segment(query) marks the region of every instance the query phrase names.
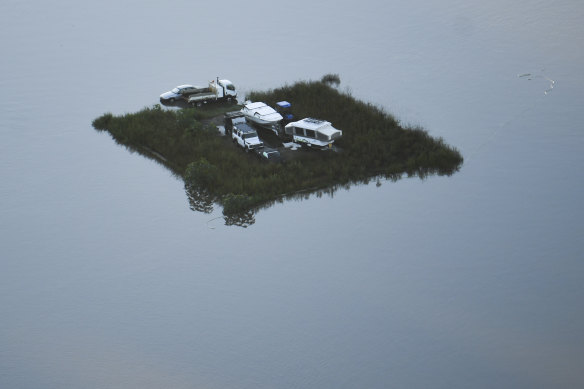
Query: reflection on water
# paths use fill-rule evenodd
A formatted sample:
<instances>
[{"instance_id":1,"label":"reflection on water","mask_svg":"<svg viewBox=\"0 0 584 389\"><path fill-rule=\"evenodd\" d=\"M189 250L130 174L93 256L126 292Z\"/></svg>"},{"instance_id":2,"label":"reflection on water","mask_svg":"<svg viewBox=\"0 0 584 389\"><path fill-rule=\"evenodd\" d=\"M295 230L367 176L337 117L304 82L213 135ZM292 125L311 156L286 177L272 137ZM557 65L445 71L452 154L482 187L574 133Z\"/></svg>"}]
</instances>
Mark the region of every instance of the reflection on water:
<instances>
[{"instance_id":1,"label":"reflection on water","mask_svg":"<svg viewBox=\"0 0 584 389\"><path fill-rule=\"evenodd\" d=\"M185 184L185 190L189 203L191 210L204 213L212 213L213 209L214 198L205 191L201 190L186 183Z\"/></svg>"},{"instance_id":2,"label":"reflection on water","mask_svg":"<svg viewBox=\"0 0 584 389\"><path fill-rule=\"evenodd\" d=\"M225 225L230 226L236 226L245 228L255 223L255 209L224 216Z\"/></svg>"},{"instance_id":3,"label":"reflection on water","mask_svg":"<svg viewBox=\"0 0 584 389\"><path fill-rule=\"evenodd\" d=\"M209 214L213 211L216 199L206 191L185 183L185 190L191 210L204 213ZM250 209L245 211L231 214L224 214L223 217L226 226L236 226L245 228L255 223L255 217L256 209Z\"/></svg>"},{"instance_id":4,"label":"reflection on water","mask_svg":"<svg viewBox=\"0 0 584 389\"><path fill-rule=\"evenodd\" d=\"M341 189L348 190L354 185L367 185L374 181L377 187L381 186L381 179L395 182L402 178L402 174L391 174L387 175L377 176L360 180L356 180L349 183L334 185L329 187L309 190L303 190L295 193L283 195L279 198L242 212L230 213L223 212L223 218L227 226L247 227L254 224L256 220L255 217L258 211L272 207L276 204L280 204L286 201L299 201L308 200L313 196L319 198L326 196L333 198L336 192ZM214 206L217 202L217 199L206 191L185 183L185 192L189 202L190 209L194 211L209 214L214 210ZM416 175L423 180L426 176L423 171Z\"/></svg>"}]
</instances>

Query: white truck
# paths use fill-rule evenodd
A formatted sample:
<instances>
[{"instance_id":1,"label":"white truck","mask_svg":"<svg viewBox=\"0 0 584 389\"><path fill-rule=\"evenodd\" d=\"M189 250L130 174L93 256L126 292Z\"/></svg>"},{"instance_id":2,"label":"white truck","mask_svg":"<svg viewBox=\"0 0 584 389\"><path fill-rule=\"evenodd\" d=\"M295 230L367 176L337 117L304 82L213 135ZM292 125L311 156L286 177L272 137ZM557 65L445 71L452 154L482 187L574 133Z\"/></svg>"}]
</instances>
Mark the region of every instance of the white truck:
<instances>
[{"instance_id":1,"label":"white truck","mask_svg":"<svg viewBox=\"0 0 584 389\"><path fill-rule=\"evenodd\" d=\"M217 101L233 101L237 96L237 92L235 87L231 81L217 78L216 80L210 81L208 87L196 87L194 91L184 96L185 100L192 106L200 106L205 103Z\"/></svg>"},{"instance_id":2,"label":"white truck","mask_svg":"<svg viewBox=\"0 0 584 389\"><path fill-rule=\"evenodd\" d=\"M245 123L239 123L234 125L232 129L232 140L240 146L247 152L252 151L258 151L264 147L264 143L260 139L256 131Z\"/></svg>"}]
</instances>

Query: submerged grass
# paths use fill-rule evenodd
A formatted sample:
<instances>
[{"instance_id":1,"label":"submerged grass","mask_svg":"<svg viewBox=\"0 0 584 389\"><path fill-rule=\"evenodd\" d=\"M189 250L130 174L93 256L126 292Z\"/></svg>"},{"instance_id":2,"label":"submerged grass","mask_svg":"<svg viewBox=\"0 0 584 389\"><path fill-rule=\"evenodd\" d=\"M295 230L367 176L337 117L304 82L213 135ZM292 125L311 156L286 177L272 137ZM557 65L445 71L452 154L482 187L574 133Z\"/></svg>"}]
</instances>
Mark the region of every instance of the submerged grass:
<instances>
[{"instance_id":1,"label":"submerged grass","mask_svg":"<svg viewBox=\"0 0 584 389\"><path fill-rule=\"evenodd\" d=\"M461 154L442 140L433 138L420 128L402 128L396 119L376 106L356 100L351 95L340 92L328 84L339 84L323 78L321 82L302 82L265 92L251 92L247 97L254 101L262 101L273 107L277 101L286 100L292 103L295 118L313 117L330 121L336 127L343 131L343 137L335 144L342 148L342 152L314 152L305 158L297 158L282 164L266 163L234 146L227 137L220 137L213 125L204 125L203 121L233 108L226 108L166 110L157 105L135 113L118 116L106 113L92 122L97 130L107 130L119 144L158 160L184 179L191 207L207 213L214 201L222 204L226 215L237 215L297 193L330 189L358 182L367 182L374 177L383 177L395 180L404 174L425 177L430 174L450 175L459 170L463 161ZM238 224L240 220L234 219L233 224Z\"/></svg>"}]
</instances>

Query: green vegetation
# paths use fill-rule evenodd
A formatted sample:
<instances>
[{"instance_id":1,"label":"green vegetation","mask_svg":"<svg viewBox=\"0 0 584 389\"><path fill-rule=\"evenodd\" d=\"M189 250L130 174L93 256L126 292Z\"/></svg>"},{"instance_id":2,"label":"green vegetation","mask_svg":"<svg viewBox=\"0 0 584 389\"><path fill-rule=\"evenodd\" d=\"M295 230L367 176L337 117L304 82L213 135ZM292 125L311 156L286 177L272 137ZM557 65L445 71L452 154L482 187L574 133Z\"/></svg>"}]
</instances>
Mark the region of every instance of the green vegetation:
<instances>
[{"instance_id":1,"label":"green vegetation","mask_svg":"<svg viewBox=\"0 0 584 389\"><path fill-rule=\"evenodd\" d=\"M463 161L461 154L442 140L432 138L421 128L403 128L393 117L376 106L356 100L350 94L342 93L330 85L341 83L337 75L327 75L319 82L302 82L265 92L252 92L246 97L253 101L262 101L274 107L277 101L290 100L296 118L313 117L327 120L343 132L343 137L335 143L341 148L342 152L322 151L306 152L281 164L267 163L233 145L227 137L219 137L215 125L203 124L210 118L240 107L190 108L175 110L166 110L157 105L132 114L117 116L107 113L92 122L97 130L107 130L118 143L158 161L183 178L192 209L209 213L214 202L221 204L228 224L245 225L253 219L253 209L293 196L302 196L315 191L332 193L339 187L383 177L397 181L402 175L425 177L430 174L450 175L459 170Z\"/></svg>"},{"instance_id":2,"label":"green vegetation","mask_svg":"<svg viewBox=\"0 0 584 389\"><path fill-rule=\"evenodd\" d=\"M340 83L340 78L338 74L326 74L321 78L321 82L330 86L333 86L338 87Z\"/></svg>"},{"instance_id":3,"label":"green vegetation","mask_svg":"<svg viewBox=\"0 0 584 389\"><path fill-rule=\"evenodd\" d=\"M129 150L138 152L148 157L158 160L176 174L182 177L188 164L200 156L204 156L208 150L224 147L224 142L218 135L215 125L205 124L204 121L220 113L216 108L212 108L212 112L208 112L191 108L176 110L166 110L157 104L150 108L145 108L139 112L117 116L107 113L94 120L92 124L98 130L107 130L117 143L126 146ZM238 109L238 107L231 106L228 110Z\"/></svg>"},{"instance_id":4,"label":"green vegetation","mask_svg":"<svg viewBox=\"0 0 584 389\"><path fill-rule=\"evenodd\" d=\"M429 174L450 175L459 170L463 160L461 154L455 149L445 144L443 140L431 138L422 128L404 128L389 114L374 105L360 101L325 84L336 75L326 75L321 82L301 82L266 92L251 92L249 98L253 101L262 101L273 107L277 101L286 100L291 102L295 118L313 117L330 121L337 128L343 131L343 137L334 144L343 149L343 153L336 155L330 166L341 183L379 175L389 177L405 173L409 176L417 175L423 178Z\"/></svg>"}]
</instances>

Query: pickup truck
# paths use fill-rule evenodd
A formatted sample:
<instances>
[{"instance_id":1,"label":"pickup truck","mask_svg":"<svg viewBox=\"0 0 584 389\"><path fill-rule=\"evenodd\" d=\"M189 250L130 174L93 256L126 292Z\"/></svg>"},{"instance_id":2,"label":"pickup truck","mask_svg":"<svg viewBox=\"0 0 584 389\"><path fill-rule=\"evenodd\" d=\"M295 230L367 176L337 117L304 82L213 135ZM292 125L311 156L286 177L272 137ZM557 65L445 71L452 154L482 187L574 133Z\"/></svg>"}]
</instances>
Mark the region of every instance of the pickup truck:
<instances>
[{"instance_id":1,"label":"pickup truck","mask_svg":"<svg viewBox=\"0 0 584 389\"><path fill-rule=\"evenodd\" d=\"M243 148L247 152L260 149L264 147L263 143L258 136L257 132L255 130L245 123L239 123L233 127L232 132L232 138L233 142L237 144Z\"/></svg>"},{"instance_id":2,"label":"pickup truck","mask_svg":"<svg viewBox=\"0 0 584 389\"><path fill-rule=\"evenodd\" d=\"M223 100L229 102L233 100L237 97L237 92L235 87L231 81L217 78L209 83L208 87L204 88L199 88L185 96L187 103L194 106L200 106L203 104L210 102Z\"/></svg>"},{"instance_id":3,"label":"pickup truck","mask_svg":"<svg viewBox=\"0 0 584 389\"><path fill-rule=\"evenodd\" d=\"M160 100L162 104L170 103L174 103L175 101L182 100L194 106L199 106L205 103L213 101L230 101L235 100L237 96L237 92L235 87L231 81L217 78L216 80L210 81L207 87L194 86L189 84L180 85L171 90L160 95Z\"/></svg>"}]
</instances>

